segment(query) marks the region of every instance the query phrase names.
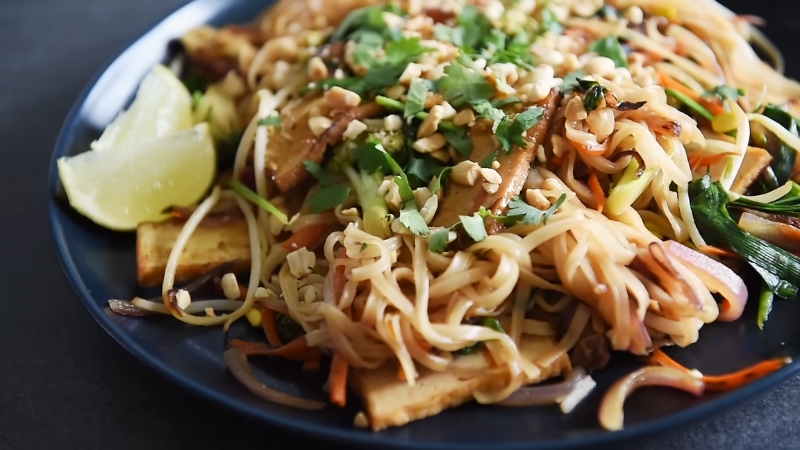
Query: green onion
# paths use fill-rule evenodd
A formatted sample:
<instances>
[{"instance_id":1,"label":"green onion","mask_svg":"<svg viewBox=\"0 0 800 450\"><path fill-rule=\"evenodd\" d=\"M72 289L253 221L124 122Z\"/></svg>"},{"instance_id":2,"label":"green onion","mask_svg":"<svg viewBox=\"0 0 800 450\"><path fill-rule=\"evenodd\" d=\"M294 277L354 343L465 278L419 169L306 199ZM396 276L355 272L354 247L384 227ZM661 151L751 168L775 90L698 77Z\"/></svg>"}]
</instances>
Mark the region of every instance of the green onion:
<instances>
[{"instance_id":1,"label":"green onion","mask_svg":"<svg viewBox=\"0 0 800 450\"><path fill-rule=\"evenodd\" d=\"M665 91L668 95L674 98L685 105L705 118L709 120L714 120L714 115L710 111L701 105L697 102L686 95L678 91L671 88L666 88Z\"/></svg>"},{"instance_id":2,"label":"green onion","mask_svg":"<svg viewBox=\"0 0 800 450\"><path fill-rule=\"evenodd\" d=\"M242 197L247 200L268 212L278 219L279 221L285 225L289 224L288 217L267 200L252 191L247 187L236 179L232 179L229 183L229 187Z\"/></svg>"},{"instance_id":3,"label":"green onion","mask_svg":"<svg viewBox=\"0 0 800 450\"><path fill-rule=\"evenodd\" d=\"M757 323L760 330L763 330L764 323L766 322L771 311L773 306L774 297L773 293L767 285L762 283L761 294L760 292L759 300L758 321Z\"/></svg>"}]
</instances>

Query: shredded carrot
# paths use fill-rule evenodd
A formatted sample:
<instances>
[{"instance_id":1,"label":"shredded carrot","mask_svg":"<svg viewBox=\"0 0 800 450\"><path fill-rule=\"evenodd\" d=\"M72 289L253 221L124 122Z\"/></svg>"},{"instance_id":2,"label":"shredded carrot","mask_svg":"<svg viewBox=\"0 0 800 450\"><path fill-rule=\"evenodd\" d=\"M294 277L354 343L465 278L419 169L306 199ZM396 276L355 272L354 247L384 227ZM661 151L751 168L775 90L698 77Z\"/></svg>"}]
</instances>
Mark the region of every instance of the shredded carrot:
<instances>
[{"instance_id":1,"label":"shredded carrot","mask_svg":"<svg viewBox=\"0 0 800 450\"><path fill-rule=\"evenodd\" d=\"M592 193L595 198L597 205L597 210L601 213L603 212L606 199L605 194L600 184L595 170L591 170L589 175L588 184L590 189Z\"/></svg>"},{"instance_id":2,"label":"shredded carrot","mask_svg":"<svg viewBox=\"0 0 800 450\"><path fill-rule=\"evenodd\" d=\"M734 259L741 259L740 255L730 250L713 246L706 245L698 247L698 251L711 255L729 258Z\"/></svg>"},{"instance_id":3,"label":"shredded carrot","mask_svg":"<svg viewBox=\"0 0 800 450\"><path fill-rule=\"evenodd\" d=\"M277 328L275 314L272 310L263 305L261 306L262 326L270 346L279 347L283 345L280 338Z\"/></svg>"},{"instance_id":4,"label":"shredded carrot","mask_svg":"<svg viewBox=\"0 0 800 450\"><path fill-rule=\"evenodd\" d=\"M309 359L305 360L302 368L304 372L305 371L316 372L320 370L321 362L321 358L317 356Z\"/></svg>"},{"instance_id":5,"label":"shredded carrot","mask_svg":"<svg viewBox=\"0 0 800 450\"><path fill-rule=\"evenodd\" d=\"M721 153L716 155L706 156L692 156L688 158L689 162L692 167L706 167L714 165L718 163L728 157L733 155L733 153Z\"/></svg>"},{"instance_id":6,"label":"shredded carrot","mask_svg":"<svg viewBox=\"0 0 800 450\"><path fill-rule=\"evenodd\" d=\"M551 161L553 164L559 166L563 164L565 160L565 155L557 155L552 158Z\"/></svg>"},{"instance_id":7,"label":"shredded carrot","mask_svg":"<svg viewBox=\"0 0 800 450\"><path fill-rule=\"evenodd\" d=\"M323 234L329 226L325 224L315 224L303 228L296 232L287 240L281 244L284 249L291 252L304 247L310 249Z\"/></svg>"},{"instance_id":8,"label":"shredded carrot","mask_svg":"<svg viewBox=\"0 0 800 450\"><path fill-rule=\"evenodd\" d=\"M595 143L588 146L571 141L573 145L579 153L590 156L601 156L605 154L609 147L610 143L610 139L608 139L603 143Z\"/></svg>"},{"instance_id":9,"label":"shredded carrot","mask_svg":"<svg viewBox=\"0 0 800 450\"><path fill-rule=\"evenodd\" d=\"M406 375L402 365L400 364L398 364L398 379L403 382L407 381Z\"/></svg>"},{"instance_id":10,"label":"shredded carrot","mask_svg":"<svg viewBox=\"0 0 800 450\"><path fill-rule=\"evenodd\" d=\"M346 406L346 387L349 367L347 361L344 357L338 350L334 350L333 355L329 380L330 398L331 403L341 407Z\"/></svg>"},{"instance_id":11,"label":"shredded carrot","mask_svg":"<svg viewBox=\"0 0 800 450\"><path fill-rule=\"evenodd\" d=\"M791 363L791 358L776 358L767 360L733 373L722 375L705 375L701 378L705 384L706 391L725 391L738 388L778 370L787 364ZM686 371L690 370L673 360L660 349L656 349L652 354L651 360L656 363L664 366L671 367Z\"/></svg>"},{"instance_id":12,"label":"shredded carrot","mask_svg":"<svg viewBox=\"0 0 800 450\"><path fill-rule=\"evenodd\" d=\"M304 335L280 347L274 348L263 343L254 343L248 342L238 339L231 340L230 347L242 349L248 355L278 356L287 357L309 354L313 350L319 352L319 349L309 347Z\"/></svg>"},{"instance_id":13,"label":"shredded carrot","mask_svg":"<svg viewBox=\"0 0 800 450\"><path fill-rule=\"evenodd\" d=\"M670 88L680 92L695 101L707 108L714 116L724 113L725 111L721 104L715 102L708 99L703 98L683 84L669 76L669 75L662 71L657 69L657 70L661 84L664 88Z\"/></svg>"},{"instance_id":14,"label":"shredded carrot","mask_svg":"<svg viewBox=\"0 0 800 450\"><path fill-rule=\"evenodd\" d=\"M489 363L490 367L498 367L499 365L492 355L491 351L485 346L483 346L482 350L484 355Z\"/></svg>"}]
</instances>

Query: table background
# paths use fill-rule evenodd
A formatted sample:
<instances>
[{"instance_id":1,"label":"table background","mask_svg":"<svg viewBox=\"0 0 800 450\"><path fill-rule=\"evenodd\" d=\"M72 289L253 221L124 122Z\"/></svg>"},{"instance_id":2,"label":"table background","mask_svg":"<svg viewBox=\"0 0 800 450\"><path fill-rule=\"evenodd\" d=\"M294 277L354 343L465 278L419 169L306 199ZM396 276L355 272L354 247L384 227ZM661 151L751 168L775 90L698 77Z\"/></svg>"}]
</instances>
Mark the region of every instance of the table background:
<instances>
[{"instance_id":1,"label":"table background","mask_svg":"<svg viewBox=\"0 0 800 450\"><path fill-rule=\"evenodd\" d=\"M291 442L331 447L302 437L291 435L216 407L159 377L122 349L92 321L71 290L58 264L46 213L46 170L57 133L73 101L93 74L126 45L186 0L0 0L0 205L0 284L3 288L0 318L0 449L50 449L120 449L228 448L236 438L237 447L283 449ZM800 377L782 385L767 395L699 423L641 441L632 442L618 448L655 449L698 448L709 449L796 448L800 447ZM768 20L766 32L786 54L790 74L800 77L800 50L794 30L800 30L800 13L790 0L752 2L729 0L723 2L739 12L760 15Z\"/></svg>"}]
</instances>

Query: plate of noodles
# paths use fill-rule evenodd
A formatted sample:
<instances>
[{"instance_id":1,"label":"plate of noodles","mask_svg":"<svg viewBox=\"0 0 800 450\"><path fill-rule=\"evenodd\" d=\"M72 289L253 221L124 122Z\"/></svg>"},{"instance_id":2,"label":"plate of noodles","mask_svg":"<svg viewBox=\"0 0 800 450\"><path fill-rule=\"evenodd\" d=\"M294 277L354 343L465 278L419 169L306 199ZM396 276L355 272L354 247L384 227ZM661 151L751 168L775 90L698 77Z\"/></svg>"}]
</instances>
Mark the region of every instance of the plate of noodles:
<instances>
[{"instance_id":1,"label":"plate of noodles","mask_svg":"<svg viewBox=\"0 0 800 450\"><path fill-rule=\"evenodd\" d=\"M784 75L781 55L759 30L759 18L736 15L712 0L553 0L549 2L484 0L282 0L277 2L197 0L171 15L122 53L90 84L65 123L51 164L51 219L63 267L88 310L120 344L160 373L220 404L285 428L335 440L392 447L543 448L603 444L698 419L751 396L795 374L800 263L800 144L800 84Z\"/></svg>"}]
</instances>

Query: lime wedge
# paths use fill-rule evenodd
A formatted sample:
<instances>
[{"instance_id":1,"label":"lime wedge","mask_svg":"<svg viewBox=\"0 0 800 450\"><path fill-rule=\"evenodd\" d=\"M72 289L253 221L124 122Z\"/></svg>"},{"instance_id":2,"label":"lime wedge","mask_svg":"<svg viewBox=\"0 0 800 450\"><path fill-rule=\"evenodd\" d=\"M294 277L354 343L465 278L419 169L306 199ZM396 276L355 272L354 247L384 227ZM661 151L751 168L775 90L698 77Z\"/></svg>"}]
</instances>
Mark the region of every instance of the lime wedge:
<instances>
[{"instance_id":1,"label":"lime wedge","mask_svg":"<svg viewBox=\"0 0 800 450\"><path fill-rule=\"evenodd\" d=\"M156 65L141 83L134 101L128 110L121 113L105 130L101 137L90 145L96 151L121 148L131 144L169 135L173 133L187 130L194 125L191 95L179 79L167 68L162 65Z\"/></svg>"},{"instance_id":2,"label":"lime wedge","mask_svg":"<svg viewBox=\"0 0 800 450\"><path fill-rule=\"evenodd\" d=\"M86 152L73 157L62 157L57 162L60 178L73 208L99 225L113 230L124 231L134 230L139 223L163 220L169 216L162 212L169 206L188 206L196 203L205 195L215 179L216 169L216 154L208 123L202 123L191 129L164 137L125 146L113 151Z\"/></svg>"}]
</instances>

